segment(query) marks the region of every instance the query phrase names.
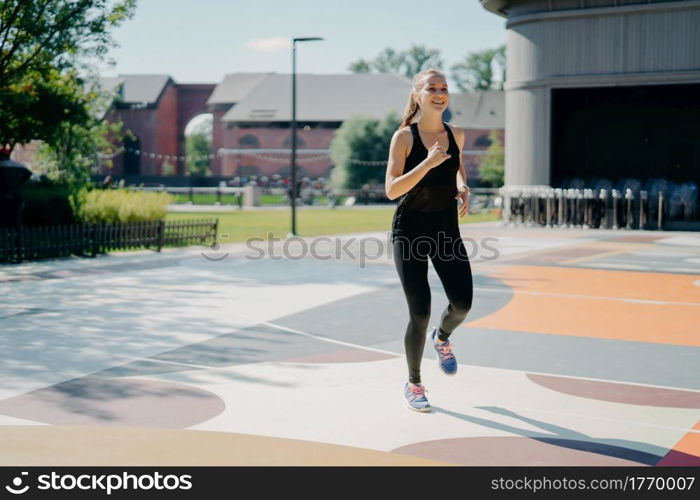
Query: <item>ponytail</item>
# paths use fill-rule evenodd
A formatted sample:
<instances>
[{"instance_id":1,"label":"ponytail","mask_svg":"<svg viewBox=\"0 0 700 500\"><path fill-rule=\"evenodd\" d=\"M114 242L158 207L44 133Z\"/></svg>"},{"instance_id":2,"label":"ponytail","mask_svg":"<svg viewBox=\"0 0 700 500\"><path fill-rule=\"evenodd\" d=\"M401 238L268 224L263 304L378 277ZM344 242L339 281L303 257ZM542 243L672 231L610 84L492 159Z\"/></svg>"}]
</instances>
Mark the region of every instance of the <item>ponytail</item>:
<instances>
[{"instance_id":1,"label":"ponytail","mask_svg":"<svg viewBox=\"0 0 700 500\"><path fill-rule=\"evenodd\" d=\"M401 124L399 128L402 128L410 124L417 113L419 109L418 103L414 100L412 92L409 96L409 100L405 110Z\"/></svg>"}]
</instances>

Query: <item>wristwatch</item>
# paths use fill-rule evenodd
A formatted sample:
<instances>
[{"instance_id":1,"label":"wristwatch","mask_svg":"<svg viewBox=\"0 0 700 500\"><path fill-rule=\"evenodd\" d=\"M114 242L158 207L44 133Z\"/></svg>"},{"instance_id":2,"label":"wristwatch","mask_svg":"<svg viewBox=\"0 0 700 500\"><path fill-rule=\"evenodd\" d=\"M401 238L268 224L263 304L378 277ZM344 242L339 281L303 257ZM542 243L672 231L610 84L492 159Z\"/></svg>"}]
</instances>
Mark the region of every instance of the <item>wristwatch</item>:
<instances>
[{"instance_id":1,"label":"wristwatch","mask_svg":"<svg viewBox=\"0 0 700 500\"><path fill-rule=\"evenodd\" d=\"M464 184L459 187L458 192L462 192L466 191L470 193L470 188L466 185Z\"/></svg>"}]
</instances>

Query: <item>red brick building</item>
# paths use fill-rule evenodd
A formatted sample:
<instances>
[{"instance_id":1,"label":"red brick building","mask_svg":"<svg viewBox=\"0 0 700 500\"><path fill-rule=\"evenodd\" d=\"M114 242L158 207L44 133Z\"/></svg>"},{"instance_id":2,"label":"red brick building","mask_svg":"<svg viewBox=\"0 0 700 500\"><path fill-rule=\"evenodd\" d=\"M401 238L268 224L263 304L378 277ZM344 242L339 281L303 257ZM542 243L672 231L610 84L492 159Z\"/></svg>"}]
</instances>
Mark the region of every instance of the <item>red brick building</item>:
<instances>
[{"instance_id":1,"label":"red brick building","mask_svg":"<svg viewBox=\"0 0 700 500\"><path fill-rule=\"evenodd\" d=\"M175 175L184 175L185 136L184 131L187 124L194 116L208 111L207 100L211 95L216 85L212 84L177 84L168 75L123 75L117 78L103 80L103 85L116 93L115 105L107 112L107 119L114 120L117 116L123 121L125 129L131 131L134 137L125 139L123 153L113 157L113 175L164 175L163 166L169 164L173 166ZM105 169L102 174L108 173Z\"/></svg>"},{"instance_id":2,"label":"red brick building","mask_svg":"<svg viewBox=\"0 0 700 500\"><path fill-rule=\"evenodd\" d=\"M216 177L232 177L236 175L290 175L291 75L272 73L236 73L227 75L220 84L178 84L166 75L128 75L102 80L105 86L116 90L118 97L108 115L113 118L118 115L137 139L125 141L124 152L114 158L112 175L185 175L185 127L194 116L204 112L213 114L212 150L210 154L211 170ZM333 165L329 155L329 147L335 132L347 117L358 114L380 119L392 111L402 115L412 85L409 79L389 73L359 73L355 74L297 74L297 144L300 175L327 177ZM450 105L444 116L444 120L465 129L464 158L470 179L477 177L478 160L488 146L488 134L495 129L503 139L504 117L503 92L494 92L452 93Z\"/></svg>"}]
</instances>

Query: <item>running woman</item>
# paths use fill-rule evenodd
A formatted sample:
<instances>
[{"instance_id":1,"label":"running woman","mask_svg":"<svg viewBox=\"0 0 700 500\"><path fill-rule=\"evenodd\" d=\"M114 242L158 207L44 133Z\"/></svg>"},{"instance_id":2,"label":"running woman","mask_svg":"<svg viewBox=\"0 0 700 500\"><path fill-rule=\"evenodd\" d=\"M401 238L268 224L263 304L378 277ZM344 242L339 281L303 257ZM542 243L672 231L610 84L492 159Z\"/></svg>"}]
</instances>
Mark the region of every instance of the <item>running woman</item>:
<instances>
[{"instance_id":1,"label":"running woman","mask_svg":"<svg viewBox=\"0 0 700 500\"><path fill-rule=\"evenodd\" d=\"M462 218L468 211L469 192L461 151L464 140L464 131L441 120L450 100L445 75L438 69L428 69L414 75L412 89L402 122L391 141L385 183L388 199L399 199L392 221L392 236L393 257L408 306L409 319L404 338L409 378L404 387L404 396L410 409L422 412L432 411L421 382L420 368L431 310L431 295L427 274L429 257L441 281L449 302L441 317L439 325L431 328L430 339L436 352L439 365L445 374L452 375L457 372L457 364L449 337L465 318L472 307L473 286L471 268L459 230L457 213Z\"/></svg>"}]
</instances>

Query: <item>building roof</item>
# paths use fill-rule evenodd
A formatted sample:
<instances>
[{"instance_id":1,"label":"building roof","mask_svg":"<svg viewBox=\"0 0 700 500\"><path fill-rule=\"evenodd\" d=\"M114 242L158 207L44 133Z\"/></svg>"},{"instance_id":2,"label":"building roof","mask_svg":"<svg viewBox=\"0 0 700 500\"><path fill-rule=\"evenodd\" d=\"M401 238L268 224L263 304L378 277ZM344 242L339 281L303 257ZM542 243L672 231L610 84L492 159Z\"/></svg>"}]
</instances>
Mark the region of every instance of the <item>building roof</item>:
<instances>
[{"instance_id":1,"label":"building roof","mask_svg":"<svg viewBox=\"0 0 700 500\"><path fill-rule=\"evenodd\" d=\"M207 102L208 105L223 104L232 104L237 103L244 99L255 86L269 75L275 73L252 73L241 72L237 73L227 74L222 82L218 84Z\"/></svg>"},{"instance_id":2,"label":"building roof","mask_svg":"<svg viewBox=\"0 0 700 500\"><path fill-rule=\"evenodd\" d=\"M99 77L96 81L91 78L84 79L84 88L85 92L96 91L99 95L98 99L92 103L92 113L97 119L102 119L112 106L113 98L117 96L119 92L122 80L118 77Z\"/></svg>"},{"instance_id":3,"label":"building roof","mask_svg":"<svg viewBox=\"0 0 700 500\"><path fill-rule=\"evenodd\" d=\"M361 114L381 119L392 110L401 116L405 108L411 88L411 80L402 76L390 73L350 73L346 74L297 74L297 121L342 122L352 115ZM208 105L227 104L232 107L223 115L222 122L287 122L291 120L291 75L274 73L234 73L225 76L224 80L217 86L207 101ZM505 125L505 100L503 91L486 91L480 92L454 93L450 95L450 122L457 126L468 129L503 129ZM165 87L172 79L167 75L132 75L100 78L102 90L116 93L122 103L155 104Z\"/></svg>"},{"instance_id":4,"label":"building roof","mask_svg":"<svg viewBox=\"0 0 700 500\"><path fill-rule=\"evenodd\" d=\"M116 94L120 92L120 87L123 82L123 77L101 77L99 80L99 85L102 91Z\"/></svg>"},{"instance_id":5,"label":"building roof","mask_svg":"<svg viewBox=\"0 0 700 500\"><path fill-rule=\"evenodd\" d=\"M361 114L382 119L388 112L393 111L401 115L406 105L411 88L411 80L401 76L387 73L353 73L349 74L296 74L297 94L297 121L323 121L336 122L343 121L352 115ZM234 106L223 116L222 121L229 122L286 122L291 120L291 74L268 74L239 103Z\"/></svg>"},{"instance_id":6,"label":"building roof","mask_svg":"<svg viewBox=\"0 0 700 500\"><path fill-rule=\"evenodd\" d=\"M152 74L134 74L130 75L120 75L117 77L105 77L101 78L101 84L103 89L107 91L115 90L121 102L126 103L138 103L147 105L156 103L167 84L172 81L170 75Z\"/></svg>"},{"instance_id":7,"label":"building roof","mask_svg":"<svg viewBox=\"0 0 700 500\"><path fill-rule=\"evenodd\" d=\"M502 91L480 91L477 92L451 93L450 98L449 109L452 113L450 123L459 127L469 129L505 129L505 93Z\"/></svg>"}]
</instances>

